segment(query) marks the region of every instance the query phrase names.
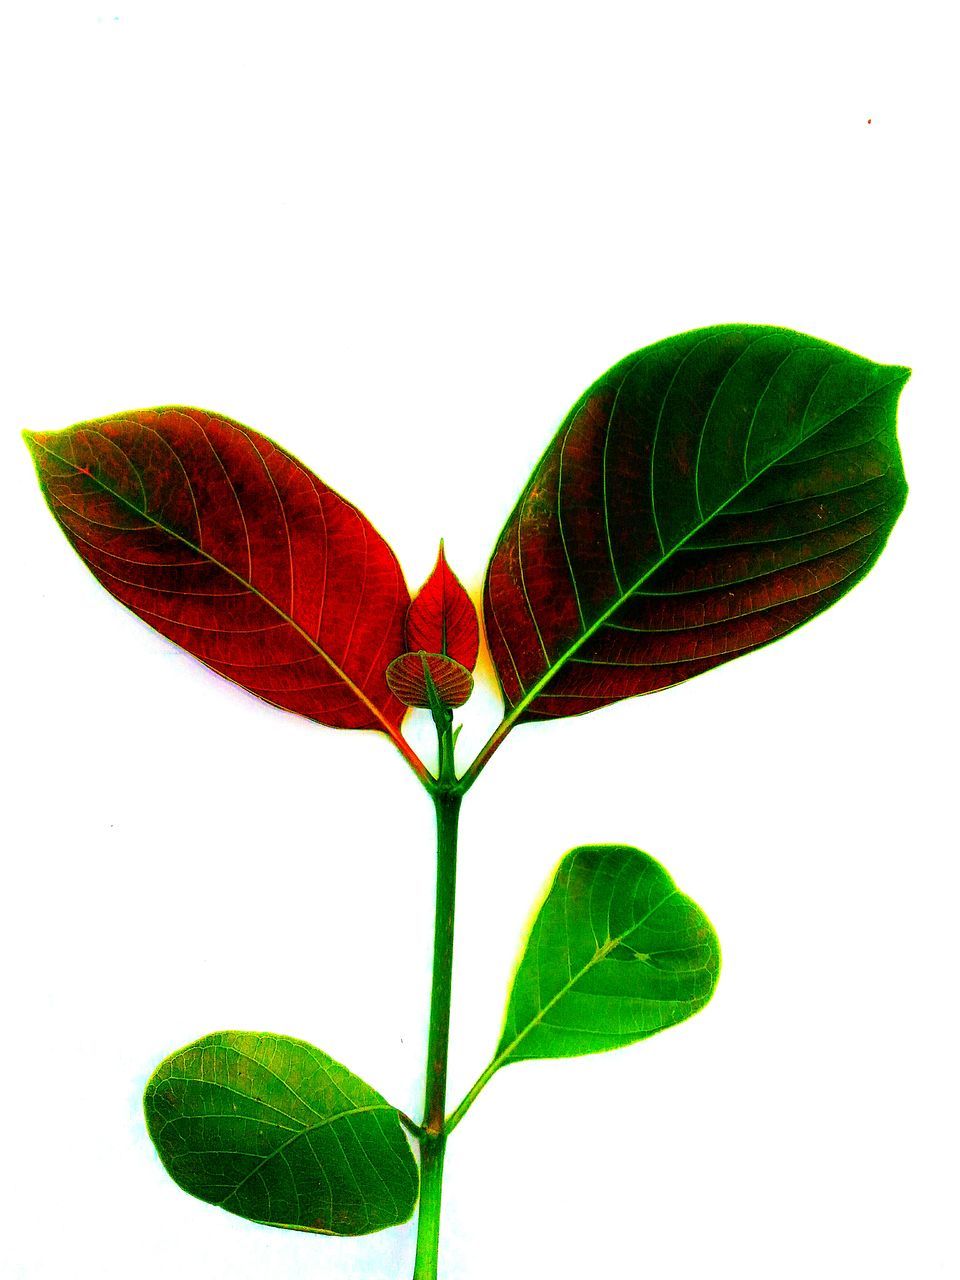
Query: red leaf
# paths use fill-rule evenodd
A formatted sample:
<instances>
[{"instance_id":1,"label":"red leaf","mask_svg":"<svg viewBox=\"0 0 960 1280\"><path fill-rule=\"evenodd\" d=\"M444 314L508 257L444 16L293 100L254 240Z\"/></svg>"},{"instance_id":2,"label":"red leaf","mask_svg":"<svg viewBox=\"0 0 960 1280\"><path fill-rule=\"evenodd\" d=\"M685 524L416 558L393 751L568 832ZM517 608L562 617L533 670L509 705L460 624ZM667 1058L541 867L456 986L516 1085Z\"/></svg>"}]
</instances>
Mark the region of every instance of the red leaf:
<instances>
[{"instance_id":1,"label":"red leaf","mask_svg":"<svg viewBox=\"0 0 960 1280\"><path fill-rule=\"evenodd\" d=\"M270 703L334 727L384 730L410 758L398 728L406 709L387 687L384 669L403 649L402 622L410 597L395 555L366 518L291 456L262 435L225 418L194 409L172 407L132 412L82 424L61 432L26 433L48 505L70 542L102 585L149 624L222 675Z\"/></svg>"},{"instance_id":2,"label":"red leaf","mask_svg":"<svg viewBox=\"0 0 960 1280\"><path fill-rule=\"evenodd\" d=\"M420 651L404 653L392 662L387 670L386 676L389 687L405 705L422 708L431 706L424 667L429 670L439 701L447 707L459 707L469 699L473 688L473 676L464 666L444 655Z\"/></svg>"},{"instance_id":3,"label":"red leaf","mask_svg":"<svg viewBox=\"0 0 960 1280\"><path fill-rule=\"evenodd\" d=\"M475 666L479 647L479 627L475 608L464 588L448 566L441 541L437 563L430 576L412 601L406 617L406 635L409 649L447 655L470 671Z\"/></svg>"}]
</instances>

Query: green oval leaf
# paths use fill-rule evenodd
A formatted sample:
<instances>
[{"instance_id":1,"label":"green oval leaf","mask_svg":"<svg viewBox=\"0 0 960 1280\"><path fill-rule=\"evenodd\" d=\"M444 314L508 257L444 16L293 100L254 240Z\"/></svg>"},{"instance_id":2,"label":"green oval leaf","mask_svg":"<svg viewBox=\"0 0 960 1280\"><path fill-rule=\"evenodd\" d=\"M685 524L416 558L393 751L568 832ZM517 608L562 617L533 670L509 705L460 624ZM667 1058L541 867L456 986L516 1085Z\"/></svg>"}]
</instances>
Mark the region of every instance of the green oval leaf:
<instances>
[{"instance_id":1,"label":"green oval leaf","mask_svg":"<svg viewBox=\"0 0 960 1280\"><path fill-rule=\"evenodd\" d=\"M726 325L684 333L629 356L601 377L571 410L534 472L498 541L487 572L484 594L484 623L511 722L578 714L625 697L669 687L778 638L827 608L863 577L879 554L904 503L906 488L895 432L897 400L909 370L878 364L801 333L766 326Z\"/></svg>"},{"instance_id":2,"label":"green oval leaf","mask_svg":"<svg viewBox=\"0 0 960 1280\"><path fill-rule=\"evenodd\" d=\"M491 1068L526 1059L575 1056L629 1045L676 1024L698 1012L711 998L719 975L720 951L714 930L700 908L677 889L667 871L650 856L627 846L596 845L577 847L562 860L545 901L535 921L515 977L502 1036Z\"/></svg>"},{"instance_id":3,"label":"green oval leaf","mask_svg":"<svg viewBox=\"0 0 960 1280\"><path fill-rule=\"evenodd\" d=\"M205 1036L162 1061L147 1084L144 1100L147 1128L166 1170L184 1191L241 1216L263 1224L341 1236L361 1235L401 1223L410 1218L418 1196L419 1174L397 1112L375 1090L320 1050L300 1040L273 1034L227 1031Z\"/></svg>"}]
</instances>

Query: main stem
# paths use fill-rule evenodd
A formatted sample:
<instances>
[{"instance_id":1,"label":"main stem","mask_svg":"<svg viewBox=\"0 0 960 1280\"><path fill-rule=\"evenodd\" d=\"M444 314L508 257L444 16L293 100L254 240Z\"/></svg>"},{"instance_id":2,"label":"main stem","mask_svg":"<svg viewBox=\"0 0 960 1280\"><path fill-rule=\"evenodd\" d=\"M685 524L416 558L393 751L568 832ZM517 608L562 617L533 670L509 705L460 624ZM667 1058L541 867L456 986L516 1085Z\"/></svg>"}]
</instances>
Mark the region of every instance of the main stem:
<instances>
[{"instance_id":1,"label":"main stem","mask_svg":"<svg viewBox=\"0 0 960 1280\"><path fill-rule=\"evenodd\" d=\"M433 974L420 1162L421 1180L416 1258L413 1280L437 1280L442 1180L446 1138L444 1125L453 956L458 820L462 797L456 778L450 713L445 708L442 716L435 714L440 742L440 764L438 781L432 789L436 815L437 835L437 863Z\"/></svg>"}]
</instances>

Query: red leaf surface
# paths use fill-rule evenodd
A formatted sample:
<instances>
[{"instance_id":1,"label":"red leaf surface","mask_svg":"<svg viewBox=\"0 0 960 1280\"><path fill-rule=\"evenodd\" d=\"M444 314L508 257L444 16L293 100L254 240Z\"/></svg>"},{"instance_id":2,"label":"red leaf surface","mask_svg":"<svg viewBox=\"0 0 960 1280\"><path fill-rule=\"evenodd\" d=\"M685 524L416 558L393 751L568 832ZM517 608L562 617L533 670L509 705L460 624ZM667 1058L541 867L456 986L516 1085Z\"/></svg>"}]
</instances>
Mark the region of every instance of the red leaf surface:
<instances>
[{"instance_id":1,"label":"red leaf surface","mask_svg":"<svg viewBox=\"0 0 960 1280\"><path fill-rule=\"evenodd\" d=\"M475 608L463 586L447 565L442 542L433 572L411 602L406 619L406 637L410 650L447 655L469 670L473 669L477 660L479 644L479 625Z\"/></svg>"},{"instance_id":2,"label":"red leaf surface","mask_svg":"<svg viewBox=\"0 0 960 1280\"><path fill-rule=\"evenodd\" d=\"M578 714L626 697L667 688L775 640L824 610L857 583L875 562L904 504L906 489L896 437L896 405L909 370L878 364L804 334L765 326L725 325L679 335L627 357L598 380L571 410L534 472L498 541L485 578L484 613L488 639L508 709L505 724Z\"/></svg>"},{"instance_id":3,"label":"red leaf surface","mask_svg":"<svg viewBox=\"0 0 960 1280\"><path fill-rule=\"evenodd\" d=\"M142 619L213 669L266 701L329 726L386 731L410 758L398 728L406 709L386 686L385 668L403 649L403 621L410 597L395 555L367 518L269 439L228 419L195 409L167 407L116 415L56 432L25 433L48 505L72 545L101 584Z\"/></svg>"},{"instance_id":4,"label":"red leaf surface","mask_svg":"<svg viewBox=\"0 0 960 1280\"><path fill-rule=\"evenodd\" d=\"M440 703L450 708L462 706L470 697L473 687L473 677L467 669L448 656L421 651L404 653L392 662L387 670L386 676L389 687L405 705L427 709L431 704L424 667L428 670Z\"/></svg>"}]
</instances>

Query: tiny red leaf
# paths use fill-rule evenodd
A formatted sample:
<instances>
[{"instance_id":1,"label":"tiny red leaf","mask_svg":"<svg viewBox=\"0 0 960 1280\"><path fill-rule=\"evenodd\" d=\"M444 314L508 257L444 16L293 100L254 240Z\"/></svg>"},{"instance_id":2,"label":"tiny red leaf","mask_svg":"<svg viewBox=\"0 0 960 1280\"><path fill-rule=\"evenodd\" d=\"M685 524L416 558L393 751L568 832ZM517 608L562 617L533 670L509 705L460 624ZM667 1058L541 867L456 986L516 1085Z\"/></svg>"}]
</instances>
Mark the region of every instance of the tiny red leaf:
<instances>
[{"instance_id":1,"label":"tiny red leaf","mask_svg":"<svg viewBox=\"0 0 960 1280\"><path fill-rule=\"evenodd\" d=\"M409 649L448 656L470 671L475 666L479 647L479 628L476 610L463 586L447 565L442 542L433 572L411 602L406 619L406 636Z\"/></svg>"},{"instance_id":2,"label":"tiny red leaf","mask_svg":"<svg viewBox=\"0 0 960 1280\"><path fill-rule=\"evenodd\" d=\"M386 673L387 684L399 700L407 706L426 708L431 706L425 671L425 667L429 670L439 701L447 707L459 707L467 701L473 689L473 677L466 668L448 656L420 651L404 653L390 664Z\"/></svg>"},{"instance_id":3,"label":"tiny red leaf","mask_svg":"<svg viewBox=\"0 0 960 1280\"><path fill-rule=\"evenodd\" d=\"M65 431L26 434L46 500L66 536L102 586L150 625L222 675L270 703L331 726L385 731L404 749L398 727L406 710L385 684L385 667L403 648L403 620L410 597L395 555L367 519L290 455L259 433L222 417L194 409L166 406L80 424Z\"/></svg>"}]
</instances>

